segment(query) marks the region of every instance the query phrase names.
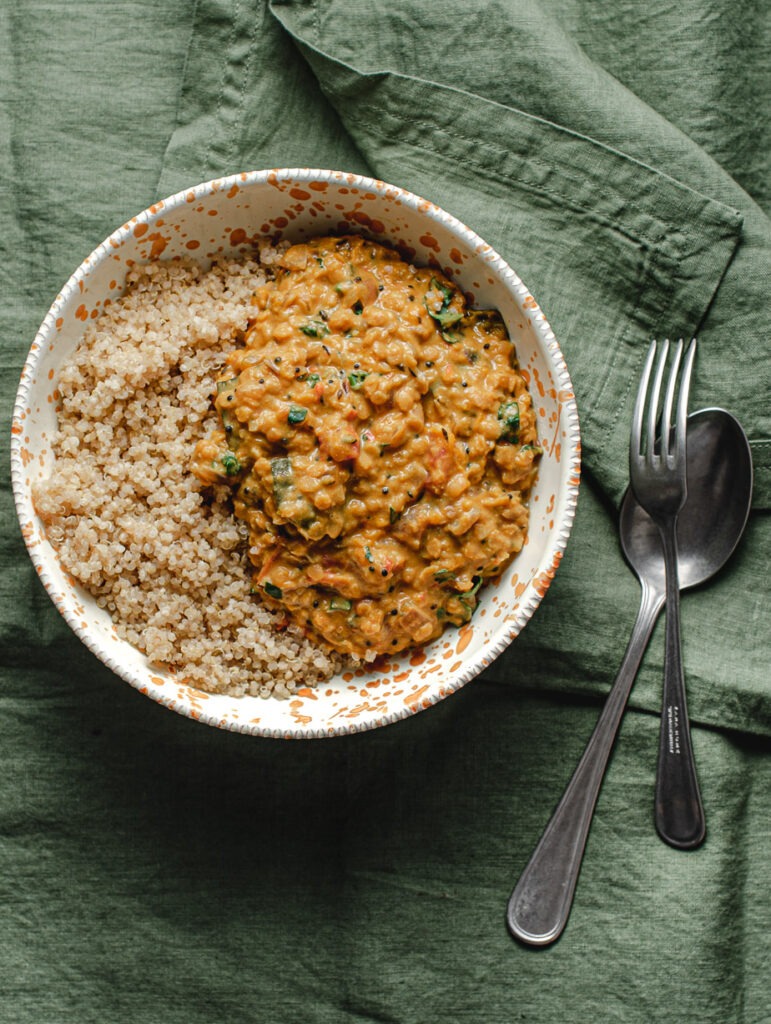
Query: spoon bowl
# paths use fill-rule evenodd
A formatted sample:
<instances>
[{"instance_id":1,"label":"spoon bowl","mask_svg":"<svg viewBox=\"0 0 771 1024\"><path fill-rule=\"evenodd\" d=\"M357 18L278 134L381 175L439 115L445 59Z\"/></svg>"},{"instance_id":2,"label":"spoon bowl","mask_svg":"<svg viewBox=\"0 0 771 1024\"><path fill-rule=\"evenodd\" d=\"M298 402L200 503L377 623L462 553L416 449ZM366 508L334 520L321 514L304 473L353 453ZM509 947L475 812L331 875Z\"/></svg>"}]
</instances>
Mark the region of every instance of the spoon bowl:
<instances>
[{"instance_id":1,"label":"spoon bowl","mask_svg":"<svg viewBox=\"0 0 771 1024\"><path fill-rule=\"evenodd\" d=\"M678 518L678 576L681 591L708 581L727 562L741 538L749 515L753 475L750 445L742 426L732 414L720 408L709 408L690 414L687 425L687 498ZM665 588L665 573L658 530L628 488L621 505L619 526L622 551L638 578L645 576L656 590Z\"/></svg>"}]
</instances>

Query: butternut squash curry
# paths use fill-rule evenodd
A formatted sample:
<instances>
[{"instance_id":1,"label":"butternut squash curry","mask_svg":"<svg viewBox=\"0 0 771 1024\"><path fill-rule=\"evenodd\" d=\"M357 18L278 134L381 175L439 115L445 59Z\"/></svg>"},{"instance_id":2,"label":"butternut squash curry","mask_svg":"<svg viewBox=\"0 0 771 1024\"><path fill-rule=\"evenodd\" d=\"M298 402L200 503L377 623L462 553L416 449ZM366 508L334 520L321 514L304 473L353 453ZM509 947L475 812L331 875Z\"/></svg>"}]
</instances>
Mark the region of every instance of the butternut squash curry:
<instances>
[{"instance_id":1,"label":"butternut squash curry","mask_svg":"<svg viewBox=\"0 0 771 1024\"><path fill-rule=\"evenodd\" d=\"M338 651L367 659L435 639L447 624L461 625L471 619L484 581L497 575L524 543L528 520L527 500L539 456L533 407L502 318L497 311L467 309L463 293L439 272L411 265L390 249L359 236L322 237L290 247L277 262L275 278L257 290L243 348L231 353L217 386L216 404L222 427L197 444L192 470L204 484L227 483L233 488L234 514L249 524L253 591Z\"/></svg>"}]
</instances>

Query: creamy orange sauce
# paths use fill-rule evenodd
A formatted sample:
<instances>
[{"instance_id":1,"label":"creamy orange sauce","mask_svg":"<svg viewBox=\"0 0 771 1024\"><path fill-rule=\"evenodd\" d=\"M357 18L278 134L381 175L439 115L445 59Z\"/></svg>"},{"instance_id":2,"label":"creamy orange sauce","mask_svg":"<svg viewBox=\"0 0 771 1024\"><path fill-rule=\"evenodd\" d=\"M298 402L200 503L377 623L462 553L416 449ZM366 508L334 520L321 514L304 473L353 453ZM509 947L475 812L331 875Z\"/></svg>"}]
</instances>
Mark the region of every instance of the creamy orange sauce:
<instances>
[{"instance_id":1,"label":"creamy orange sauce","mask_svg":"<svg viewBox=\"0 0 771 1024\"><path fill-rule=\"evenodd\" d=\"M279 261L275 279L258 289L244 347L229 355L215 401L223 427L197 445L192 469L204 483L227 482L233 487L235 515L249 523L254 592L337 650L367 658L430 641L449 624L461 625L471 619L483 581L498 574L524 543L528 521L527 496L535 475L538 456L534 411L504 324L497 311L467 310L464 295L440 273L408 264L396 252L358 236L318 238L289 248Z\"/></svg>"}]
</instances>

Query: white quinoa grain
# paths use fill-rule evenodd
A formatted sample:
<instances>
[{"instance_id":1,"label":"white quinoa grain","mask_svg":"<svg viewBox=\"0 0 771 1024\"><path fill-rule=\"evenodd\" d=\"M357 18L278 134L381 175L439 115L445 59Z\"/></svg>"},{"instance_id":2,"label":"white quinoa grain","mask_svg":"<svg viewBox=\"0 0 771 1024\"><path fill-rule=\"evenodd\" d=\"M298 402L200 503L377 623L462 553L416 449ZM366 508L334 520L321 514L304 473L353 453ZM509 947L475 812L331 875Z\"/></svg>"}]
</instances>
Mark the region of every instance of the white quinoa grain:
<instances>
[{"instance_id":1,"label":"white quinoa grain","mask_svg":"<svg viewBox=\"0 0 771 1024\"><path fill-rule=\"evenodd\" d=\"M246 526L233 518L228 487L203 488L188 468L196 442L217 424L209 397L226 353L236 347L248 320L252 292L266 280L265 268L275 262L277 252L266 243L260 247L260 260L220 261L207 271L188 261L157 262L130 272L125 295L112 303L92 326L59 375L60 411L52 477L34 487L35 506L64 567L111 613L118 635L142 650L151 663L172 668L183 681L207 691L287 698L300 686L312 686L329 678L343 665L339 655L318 649L294 625L279 631L284 619L249 595L251 579Z\"/></svg>"}]
</instances>

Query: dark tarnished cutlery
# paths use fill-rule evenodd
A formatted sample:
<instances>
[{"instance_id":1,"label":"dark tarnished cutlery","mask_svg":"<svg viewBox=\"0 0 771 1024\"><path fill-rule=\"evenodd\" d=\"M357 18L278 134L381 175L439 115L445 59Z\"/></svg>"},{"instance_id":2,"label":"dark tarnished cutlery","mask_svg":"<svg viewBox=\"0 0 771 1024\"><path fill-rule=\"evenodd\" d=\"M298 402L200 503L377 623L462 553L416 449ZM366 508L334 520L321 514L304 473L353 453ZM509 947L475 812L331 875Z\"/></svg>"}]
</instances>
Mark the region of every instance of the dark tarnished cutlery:
<instances>
[{"instance_id":1,"label":"dark tarnished cutlery","mask_svg":"<svg viewBox=\"0 0 771 1024\"><path fill-rule=\"evenodd\" d=\"M677 342L661 411L659 402L669 347L667 340L662 344L651 388L651 375L657 349L656 341L651 344L636 398L630 442L630 480L636 499L658 527L662 543L666 575L666 616L665 657L654 818L658 833L664 841L677 848L688 849L698 846L704 838L706 825L691 743L681 645L676 521L687 496L686 459L686 429L688 396L696 343L693 339L686 353L681 377L673 433L671 420L683 351L683 341ZM647 430L643 433L647 399Z\"/></svg>"},{"instance_id":2,"label":"dark tarnished cutlery","mask_svg":"<svg viewBox=\"0 0 771 1024\"><path fill-rule=\"evenodd\" d=\"M585 751L566 790L520 878L508 904L507 923L512 935L529 944L543 946L557 940L567 922L590 824L606 765L642 655L666 598L665 569L658 530L629 489L620 509L619 531L623 552L642 585L642 597L637 619L622 665ZM677 521L679 585L683 590L705 582L725 564L739 542L748 518L752 491L752 464L749 444L739 421L722 409L706 409L689 416L687 426L687 474L688 496Z\"/></svg>"}]
</instances>

